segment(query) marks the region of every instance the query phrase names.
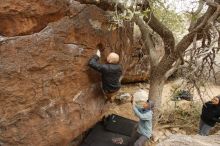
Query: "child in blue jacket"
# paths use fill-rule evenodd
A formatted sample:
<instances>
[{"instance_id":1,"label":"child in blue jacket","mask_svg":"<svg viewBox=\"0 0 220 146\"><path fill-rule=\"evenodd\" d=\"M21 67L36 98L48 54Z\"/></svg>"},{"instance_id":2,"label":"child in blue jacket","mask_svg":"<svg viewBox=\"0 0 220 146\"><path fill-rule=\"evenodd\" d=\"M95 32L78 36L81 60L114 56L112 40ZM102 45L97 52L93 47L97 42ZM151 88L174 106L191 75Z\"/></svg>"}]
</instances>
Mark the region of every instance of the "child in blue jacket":
<instances>
[{"instance_id":1,"label":"child in blue jacket","mask_svg":"<svg viewBox=\"0 0 220 146\"><path fill-rule=\"evenodd\" d=\"M149 140L152 135L152 113L153 115L152 109L154 105L153 101L149 100L143 104L141 108L136 105L133 106L133 110L136 116L140 119L138 124L137 129L133 134L129 143L129 146L144 146L145 143Z\"/></svg>"}]
</instances>

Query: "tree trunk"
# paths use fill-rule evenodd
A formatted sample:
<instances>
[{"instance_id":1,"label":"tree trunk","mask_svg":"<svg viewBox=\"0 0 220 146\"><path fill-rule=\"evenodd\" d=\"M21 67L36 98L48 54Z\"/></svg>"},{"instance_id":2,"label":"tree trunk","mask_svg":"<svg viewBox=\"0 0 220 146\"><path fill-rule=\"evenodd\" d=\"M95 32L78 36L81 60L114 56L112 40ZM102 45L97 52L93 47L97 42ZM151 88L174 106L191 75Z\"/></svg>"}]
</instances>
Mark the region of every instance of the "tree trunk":
<instances>
[{"instance_id":1,"label":"tree trunk","mask_svg":"<svg viewBox=\"0 0 220 146\"><path fill-rule=\"evenodd\" d=\"M165 79L163 75L159 75L159 76L155 74L159 74L152 71L150 81L150 87L149 94L149 98L154 101L155 104L153 112L154 113L153 116L153 123L154 123L153 127L156 127L160 113L161 110L160 110L162 98L162 93L165 81Z\"/></svg>"}]
</instances>

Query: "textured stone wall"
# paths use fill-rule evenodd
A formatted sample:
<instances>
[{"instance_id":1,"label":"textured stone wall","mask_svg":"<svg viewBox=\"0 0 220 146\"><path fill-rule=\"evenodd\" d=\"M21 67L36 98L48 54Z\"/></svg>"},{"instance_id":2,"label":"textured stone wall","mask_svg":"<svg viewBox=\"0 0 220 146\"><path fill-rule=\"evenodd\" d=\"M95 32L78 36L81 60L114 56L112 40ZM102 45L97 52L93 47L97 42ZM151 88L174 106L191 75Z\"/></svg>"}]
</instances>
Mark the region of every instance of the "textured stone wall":
<instances>
[{"instance_id":1,"label":"textured stone wall","mask_svg":"<svg viewBox=\"0 0 220 146\"><path fill-rule=\"evenodd\" d=\"M104 62L108 52L115 51L122 57L120 62L123 66L124 72L128 69L132 59L131 55L134 50L132 50L132 29L129 23L125 24L125 28L119 28L115 30L109 30L110 26L106 12L93 5L84 5L72 0L8 0L6 1L0 1L0 102L0 145L9 146L16 145L39 146L58 145L56 146L67 145L76 137L89 128L101 118L102 112L105 106L105 101L102 94L100 86L100 75L96 72L87 66L88 60L96 51L97 44L102 43L105 48L102 53L102 62Z\"/></svg>"}]
</instances>

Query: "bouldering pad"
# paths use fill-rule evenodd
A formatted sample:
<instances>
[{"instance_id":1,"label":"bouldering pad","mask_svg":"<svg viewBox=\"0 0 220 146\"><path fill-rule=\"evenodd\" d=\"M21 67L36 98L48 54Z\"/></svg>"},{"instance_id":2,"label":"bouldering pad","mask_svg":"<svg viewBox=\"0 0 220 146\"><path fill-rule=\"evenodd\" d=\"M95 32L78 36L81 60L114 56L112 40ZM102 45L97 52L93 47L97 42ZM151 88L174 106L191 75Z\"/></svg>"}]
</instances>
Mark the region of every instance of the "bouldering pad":
<instances>
[{"instance_id":1,"label":"bouldering pad","mask_svg":"<svg viewBox=\"0 0 220 146\"><path fill-rule=\"evenodd\" d=\"M116 115L112 114L114 115L111 115L99 122L93 127L85 138L80 146L127 146L132 132L136 123L135 121ZM120 142L116 143L118 142L114 142L118 140Z\"/></svg>"}]
</instances>

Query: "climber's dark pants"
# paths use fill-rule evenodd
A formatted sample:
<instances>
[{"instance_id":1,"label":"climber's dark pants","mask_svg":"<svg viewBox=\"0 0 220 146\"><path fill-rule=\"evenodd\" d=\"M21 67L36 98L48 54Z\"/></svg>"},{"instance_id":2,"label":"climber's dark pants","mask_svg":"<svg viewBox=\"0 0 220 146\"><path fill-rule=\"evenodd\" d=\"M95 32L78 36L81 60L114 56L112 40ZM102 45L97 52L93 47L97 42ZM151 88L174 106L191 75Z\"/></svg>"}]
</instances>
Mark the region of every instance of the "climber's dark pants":
<instances>
[{"instance_id":1,"label":"climber's dark pants","mask_svg":"<svg viewBox=\"0 0 220 146\"><path fill-rule=\"evenodd\" d=\"M108 101L113 102L114 101L117 94L119 90L118 88L117 90L113 91L109 92L111 91L104 91L103 89L103 92L105 96Z\"/></svg>"},{"instance_id":2,"label":"climber's dark pants","mask_svg":"<svg viewBox=\"0 0 220 146\"><path fill-rule=\"evenodd\" d=\"M128 146L145 146L145 144L149 139L147 137L140 134L136 131L136 127L135 127L130 140L129 139L129 143Z\"/></svg>"},{"instance_id":3,"label":"climber's dark pants","mask_svg":"<svg viewBox=\"0 0 220 146\"><path fill-rule=\"evenodd\" d=\"M210 131L212 128L212 127L208 125L203 121L201 120L203 119L200 119L199 130L199 135L206 136L208 136Z\"/></svg>"}]
</instances>

